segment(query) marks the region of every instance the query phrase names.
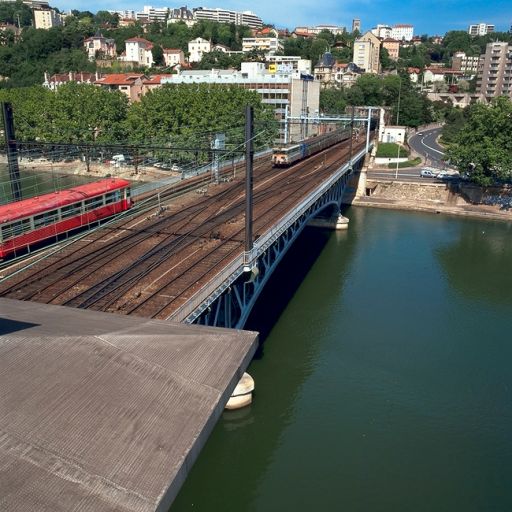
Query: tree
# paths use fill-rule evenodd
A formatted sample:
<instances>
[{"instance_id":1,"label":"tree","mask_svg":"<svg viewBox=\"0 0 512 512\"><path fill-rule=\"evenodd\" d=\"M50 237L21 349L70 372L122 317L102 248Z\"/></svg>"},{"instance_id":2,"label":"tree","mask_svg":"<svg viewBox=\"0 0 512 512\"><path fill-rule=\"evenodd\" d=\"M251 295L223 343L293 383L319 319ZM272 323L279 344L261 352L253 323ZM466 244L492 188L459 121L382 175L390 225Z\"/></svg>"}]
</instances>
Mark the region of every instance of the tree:
<instances>
[{"instance_id":1,"label":"tree","mask_svg":"<svg viewBox=\"0 0 512 512\"><path fill-rule=\"evenodd\" d=\"M347 100L345 96L343 88L333 87L334 88L325 89L321 90L320 95L320 110L322 113L335 114L343 114L347 105Z\"/></svg>"},{"instance_id":2,"label":"tree","mask_svg":"<svg viewBox=\"0 0 512 512\"><path fill-rule=\"evenodd\" d=\"M164 54L162 47L159 45L154 45L152 49L152 53L154 64L154 65L158 66L162 66L165 65Z\"/></svg>"},{"instance_id":3,"label":"tree","mask_svg":"<svg viewBox=\"0 0 512 512\"><path fill-rule=\"evenodd\" d=\"M512 181L512 154L510 150L512 138L512 101L503 96L494 99L490 105L476 104L469 107L467 115L467 122L454 139L448 150L448 155L454 164L462 170L469 172L472 180L481 185L489 185L497 181Z\"/></svg>"}]
</instances>

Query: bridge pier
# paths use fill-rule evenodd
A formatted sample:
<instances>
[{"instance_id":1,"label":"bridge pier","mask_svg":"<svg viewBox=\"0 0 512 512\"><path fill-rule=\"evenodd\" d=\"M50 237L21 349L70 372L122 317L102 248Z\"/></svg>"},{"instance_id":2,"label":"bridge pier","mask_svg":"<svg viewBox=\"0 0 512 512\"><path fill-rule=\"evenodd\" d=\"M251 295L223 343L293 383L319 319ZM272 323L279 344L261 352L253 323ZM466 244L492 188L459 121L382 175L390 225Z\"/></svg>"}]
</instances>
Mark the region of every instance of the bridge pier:
<instances>
[{"instance_id":1,"label":"bridge pier","mask_svg":"<svg viewBox=\"0 0 512 512\"><path fill-rule=\"evenodd\" d=\"M308 226L313 227L318 227L326 229L340 230L344 230L348 229L349 219L340 214L326 218L320 217L312 219L308 222Z\"/></svg>"}]
</instances>

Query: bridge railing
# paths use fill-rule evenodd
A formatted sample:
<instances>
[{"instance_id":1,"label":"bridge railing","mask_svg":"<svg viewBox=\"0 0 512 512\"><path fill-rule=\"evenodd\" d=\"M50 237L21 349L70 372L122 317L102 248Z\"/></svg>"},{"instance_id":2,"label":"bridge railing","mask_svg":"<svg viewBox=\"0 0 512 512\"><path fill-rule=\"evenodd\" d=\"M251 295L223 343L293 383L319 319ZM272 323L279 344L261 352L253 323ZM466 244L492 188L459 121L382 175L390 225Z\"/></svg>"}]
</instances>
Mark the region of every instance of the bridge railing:
<instances>
[{"instance_id":1,"label":"bridge railing","mask_svg":"<svg viewBox=\"0 0 512 512\"><path fill-rule=\"evenodd\" d=\"M190 317L197 310L199 315L208 299L212 304L244 271L244 267L254 264L260 254L273 244L291 224L301 217L305 211L331 187L350 167L350 163L346 163L341 167L311 195L304 199L297 207L282 218L279 223L258 239L251 251L245 252L233 260L202 287L170 316L168 320L183 321ZM352 158L352 162L357 162L366 154L365 147Z\"/></svg>"}]
</instances>

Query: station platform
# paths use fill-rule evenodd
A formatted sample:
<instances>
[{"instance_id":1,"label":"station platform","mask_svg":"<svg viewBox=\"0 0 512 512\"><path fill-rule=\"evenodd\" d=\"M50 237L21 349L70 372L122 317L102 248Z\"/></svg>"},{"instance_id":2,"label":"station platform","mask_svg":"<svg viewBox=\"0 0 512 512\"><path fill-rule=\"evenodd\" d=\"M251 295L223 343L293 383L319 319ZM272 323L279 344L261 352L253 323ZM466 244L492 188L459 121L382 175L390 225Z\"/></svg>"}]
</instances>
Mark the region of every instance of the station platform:
<instances>
[{"instance_id":1,"label":"station platform","mask_svg":"<svg viewBox=\"0 0 512 512\"><path fill-rule=\"evenodd\" d=\"M0 511L41 512L167 511L225 406L231 393L249 364L257 347L257 333L195 326L0 298Z\"/></svg>"}]
</instances>

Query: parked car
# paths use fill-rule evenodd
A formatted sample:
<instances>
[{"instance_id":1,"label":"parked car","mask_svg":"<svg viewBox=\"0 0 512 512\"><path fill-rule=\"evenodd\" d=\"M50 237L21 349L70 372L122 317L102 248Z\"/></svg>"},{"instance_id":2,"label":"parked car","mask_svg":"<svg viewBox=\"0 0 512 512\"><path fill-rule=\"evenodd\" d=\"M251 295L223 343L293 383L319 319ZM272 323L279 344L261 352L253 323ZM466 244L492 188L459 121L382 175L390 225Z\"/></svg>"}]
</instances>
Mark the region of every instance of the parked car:
<instances>
[{"instance_id":1,"label":"parked car","mask_svg":"<svg viewBox=\"0 0 512 512\"><path fill-rule=\"evenodd\" d=\"M181 170L180 166L178 164L174 163L173 165L172 163L171 169L172 171L176 171L177 172Z\"/></svg>"},{"instance_id":2,"label":"parked car","mask_svg":"<svg viewBox=\"0 0 512 512\"><path fill-rule=\"evenodd\" d=\"M420 173L420 177L425 178L434 178L437 176L429 169L422 169Z\"/></svg>"}]
</instances>

